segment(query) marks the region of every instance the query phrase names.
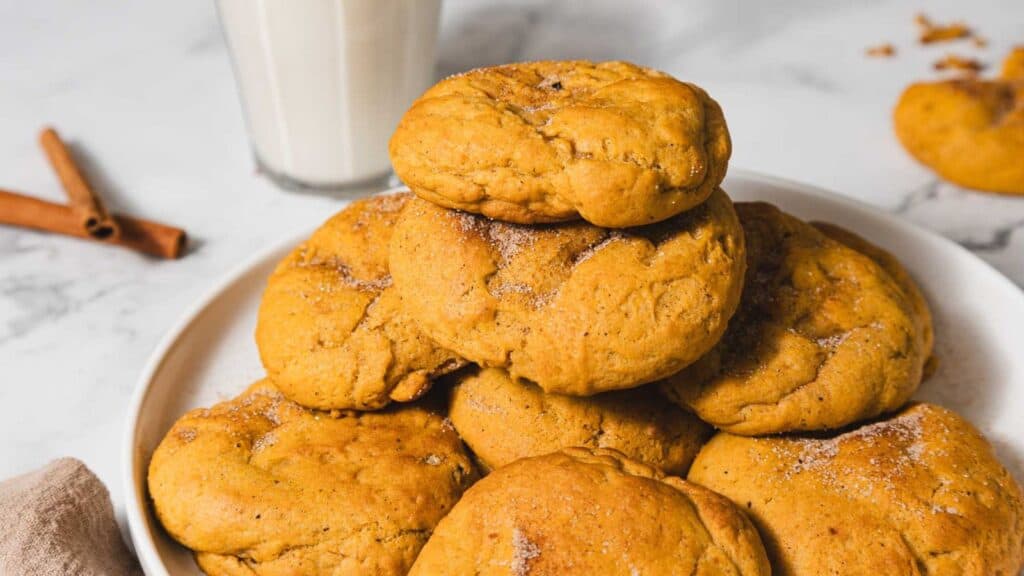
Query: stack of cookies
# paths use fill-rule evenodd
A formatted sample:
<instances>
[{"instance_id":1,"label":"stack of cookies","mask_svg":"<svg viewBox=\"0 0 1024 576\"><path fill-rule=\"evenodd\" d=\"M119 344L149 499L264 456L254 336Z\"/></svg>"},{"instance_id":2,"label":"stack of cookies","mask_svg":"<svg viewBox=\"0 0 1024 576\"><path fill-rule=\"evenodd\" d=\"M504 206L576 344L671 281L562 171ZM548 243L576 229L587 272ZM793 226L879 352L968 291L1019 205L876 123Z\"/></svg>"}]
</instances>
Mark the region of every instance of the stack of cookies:
<instances>
[{"instance_id":1,"label":"stack of cookies","mask_svg":"<svg viewBox=\"0 0 1024 576\"><path fill-rule=\"evenodd\" d=\"M256 339L268 376L234 400L187 414L175 424L153 456L148 482L157 515L171 536L190 548L207 574L626 575L1015 574L1024 561L1024 503L1020 489L976 429L946 408L907 403L931 366L932 328L927 301L895 257L835 225L804 222L766 203L733 203L721 187L731 152L723 111L703 90L656 71L625 63L539 62L482 69L446 79L425 93L405 115L390 143L394 169L412 191L357 201L328 221L283 261L271 276L260 307Z\"/></svg>"}]
</instances>

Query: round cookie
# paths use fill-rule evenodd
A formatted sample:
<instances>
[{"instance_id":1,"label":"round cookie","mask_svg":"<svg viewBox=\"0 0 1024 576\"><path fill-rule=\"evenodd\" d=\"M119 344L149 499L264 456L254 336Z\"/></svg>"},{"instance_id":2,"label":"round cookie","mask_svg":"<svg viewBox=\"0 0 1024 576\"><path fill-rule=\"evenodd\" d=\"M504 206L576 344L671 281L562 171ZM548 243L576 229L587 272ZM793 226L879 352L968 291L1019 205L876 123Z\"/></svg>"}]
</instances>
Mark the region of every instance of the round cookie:
<instances>
[{"instance_id":1,"label":"round cookie","mask_svg":"<svg viewBox=\"0 0 1024 576\"><path fill-rule=\"evenodd\" d=\"M421 328L441 345L482 366L507 368L513 378L531 380L548 392L583 395L638 386L676 372L702 355L719 339L739 301L744 265L743 235L729 198L719 189L701 206L655 225L613 232L583 222L538 226L514 225L440 207L420 199L410 201L396 226L391 245L390 262L395 284Z\"/></svg>"},{"instance_id":2,"label":"round cookie","mask_svg":"<svg viewBox=\"0 0 1024 576\"><path fill-rule=\"evenodd\" d=\"M377 413L344 413L339 417L311 411L287 400L269 383L261 381L233 400L187 413L175 423L154 453L149 470L148 486L157 516L171 536L194 551L200 567L209 575L340 574L405 575L435 526L475 478L473 467L455 432L440 416L414 406Z\"/></svg>"},{"instance_id":3,"label":"round cookie","mask_svg":"<svg viewBox=\"0 0 1024 576\"><path fill-rule=\"evenodd\" d=\"M438 526L410 572L410 576L436 576L475 574L520 576L529 575L595 576L637 574L652 576L685 574L747 576L771 573L759 536L744 514L723 497L674 477L667 477L649 467L627 459L616 451L573 448L547 455L523 459L491 473L470 489Z\"/></svg>"},{"instance_id":4,"label":"round cookie","mask_svg":"<svg viewBox=\"0 0 1024 576\"><path fill-rule=\"evenodd\" d=\"M809 438L789 437L749 438L720 433L698 455L689 474L689 480L719 492L747 511L760 531L777 576L847 575L852 576L961 576L1016 575L1024 565L1024 504L1019 486L996 459L989 444L969 423L950 411L933 405L914 405L890 418L834 436Z\"/></svg>"},{"instance_id":5,"label":"round cookie","mask_svg":"<svg viewBox=\"0 0 1024 576\"><path fill-rule=\"evenodd\" d=\"M657 71L623 62L545 61L482 68L445 79L423 94L404 115L390 142L390 156L397 175L420 197L447 207L482 214L495 219L519 223L556 222L582 218L598 226L621 228L661 221L702 203L723 180L732 147L722 110L702 89Z\"/></svg>"},{"instance_id":6,"label":"round cookie","mask_svg":"<svg viewBox=\"0 0 1024 576\"><path fill-rule=\"evenodd\" d=\"M912 84L902 95L895 109L894 122L896 133L906 150L919 161L932 169L945 179L968 188L1012 194L1024 194L1024 75L1024 57L1016 50L1006 61L1002 79L983 80L970 77L936 82Z\"/></svg>"},{"instance_id":7,"label":"round cookie","mask_svg":"<svg viewBox=\"0 0 1024 576\"><path fill-rule=\"evenodd\" d=\"M432 378L458 368L465 362L424 335L404 311L398 292L392 288L387 255L393 226L410 193L369 198L355 202L331 218L281 262L270 277L259 310L255 339L268 375L286 396L303 405L320 409L379 409L390 402L415 400L429 389Z\"/></svg>"},{"instance_id":8,"label":"round cookie","mask_svg":"<svg viewBox=\"0 0 1024 576\"><path fill-rule=\"evenodd\" d=\"M683 475L701 446L710 436L711 428L679 407L664 401L654 387L648 386L627 390L609 392L589 397L577 397L545 393L535 385L514 381L502 369L483 369L461 375L451 393L449 417L461 437L486 469L496 469L520 458L545 454L569 447L612 448L632 459L646 463L674 475Z\"/></svg>"},{"instance_id":9,"label":"round cookie","mask_svg":"<svg viewBox=\"0 0 1024 576\"><path fill-rule=\"evenodd\" d=\"M899 408L908 400L921 381L924 365L931 352L931 320L920 316L927 304L906 293L902 284L874 260L824 235L813 227L765 203L742 203L735 205L746 234L748 268L743 300L720 343L697 363L663 381L662 389L670 399L695 411L702 420L735 434L752 435L837 428Z\"/></svg>"}]
</instances>

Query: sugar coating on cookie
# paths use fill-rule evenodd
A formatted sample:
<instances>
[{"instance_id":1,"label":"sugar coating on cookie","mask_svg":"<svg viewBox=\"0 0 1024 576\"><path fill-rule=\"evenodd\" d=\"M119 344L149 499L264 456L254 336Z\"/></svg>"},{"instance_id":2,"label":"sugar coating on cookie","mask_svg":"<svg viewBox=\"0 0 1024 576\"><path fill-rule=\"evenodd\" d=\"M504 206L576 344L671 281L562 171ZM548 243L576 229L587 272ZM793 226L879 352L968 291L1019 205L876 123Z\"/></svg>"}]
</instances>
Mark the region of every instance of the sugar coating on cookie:
<instances>
[{"instance_id":1,"label":"sugar coating on cookie","mask_svg":"<svg viewBox=\"0 0 1024 576\"><path fill-rule=\"evenodd\" d=\"M401 120L390 142L390 155L397 175L418 195L437 204L516 223L537 223L584 219L598 226L621 228L660 221L702 203L723 180L732 147L722 110L702 89L657 71L623 62L545 61L482 68L444 79L419 98Z\"/></svg>"},{"instance_id":2,"label":"sugar coating on cookie","mask_svg":"<svg viewBox=\"0 0 1024 576\"><path fill-rule=\"evenodd\" d=\"M980 190L1024 195L1024 50L1017 49L1007 58L1001 78L990 80L967 78L912 84L901 96L894 113L895 131L906 150L919 161L953 183Z\"/></svg>"},{"instance_id":3,"label":"sugar coating on cookie","mask_svg":"<svg viewBox=\"0 0 1024 576\"><path fill-rule=\"evenodd\" d=\"M393 289L387 254L393 226L410 193L375 197L355 202L322 225L312 236L287 256L271 275L259 309L256 340L264 366L277 387L291 399L306 406L322 409L378 409L393 401L415 400L429 389L433 378L462 366L463 360L426 337L404 310L399 293Z\"/></svg>"},{"instance_id":4,"label":"sugar coating on cookie","mask_svg":"<svg viewBox=\"0 0 1024 576\"><path fill-rule=\"evenodd\" d=\"M949 410L922 403L908 408L893 416L837 435L814 437L783 437L749 438L720 433L697 456L688 479L724 495L749 513L763 537L776 576L860 575L931 576L1018 574L1024 564L1024 504L1020 488L997 460L987 442L970 424Z\"/></svg>"},{"instance_id":5,"label":"sugar coating on cookie","mask_svg":"<svg viewBox=\"0 0 1024 576\"><path fill-rule=\"evenodd\" d=\"M187 413L176 422L153 454L147 482L157 516L170 535L196 552L199 565L208 574L331 574L404 575L435 526L475 478L474 468L454 430L438 415L421 408L407 407L372 413L344 413L337 417L306 409L288 400L268 382L259 382L233 400Z\"/></svg>"},{"instance_id":6,"label":"sugar coating on cookie","mask_svg":"<svg viewBox=\"0 0 1024 576\"><path fill-rule=\"evenodd\" d=\"M633 387L667 376L696 360L719 339L738 303L745 264L742 232L729 198L719 189L701 206L655 225L624 230L607 230L582 222L553 225L515 225L440 207L417 198L409 202L394 230L390 256L395 285L422 330L441 345L482 366L506 368L514 378L532 381L548 392L582 395Z\"/></svg>"},{"instance_id":7,"label":"sugar coating on cookie","mask_svg":"<svg viewBox=\"0 0 1024 576\"><path fill-rule=\"evenodd\" d=\"M515 576L556 574L593 576L641 574L649 576L684 574L725 575L766 575L771 572L759 536L743 513L722 496L623 457L618 451L575 448L537 457L521 459L490 474L470 489L437 528L411 570L410 576L482 574Z\"/></svg>"},{"instance_id":8,"label":"sugar coating on cookie","mask_svg":"<svg viewBox=\"0 0 1024 576\"><path fill-rule=\"evenodd\" d=\"M931 322L919 291L912 295L875 260L825 235L813 227L765 203L741 203L735 206L747 236L747 274L742 303L721 341L709 354L683 371L666 379L661 387L669 398L695 411L704 420L721 429L745 435L837 428L901 407L918 387L931 350Z\"/></svg>"},{"instance_id":9,"label":"sugar coating on cookie","mask_svg":"<svg viewBox=\"0 0 1024 576\"><path fill-rule=\"evenodd\" d=\"M616 449L632 459L646 463L674 475L684 475L694 457L711 433L710 427L688 412L664 400L655 387L650 386L583 397L548 394L532 384L514 381L500 368L461 373L451 391L449 417L459 434L486 469L496 469L522 457L537 456L574 446Z\"/></svg>"}]
</instances>

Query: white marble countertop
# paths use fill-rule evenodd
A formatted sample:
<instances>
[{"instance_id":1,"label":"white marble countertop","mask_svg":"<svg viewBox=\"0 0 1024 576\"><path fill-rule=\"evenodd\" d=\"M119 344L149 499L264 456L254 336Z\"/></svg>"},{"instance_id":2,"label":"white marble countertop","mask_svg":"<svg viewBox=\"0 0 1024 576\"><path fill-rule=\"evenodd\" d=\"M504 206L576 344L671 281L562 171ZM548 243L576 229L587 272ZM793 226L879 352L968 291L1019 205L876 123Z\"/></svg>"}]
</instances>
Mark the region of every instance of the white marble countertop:
<instances>
[{"instance_id":1,"label":"white marble countertop","mask_svg":"<svg viewBox=\"0 0 1024 576\"><path fill-rule=\"evenodd\" d=\"M35 141L39 127L50 122L89 155L94 177L115 209L184 226L194 238L189 254L181 261L154 261L129 252L38 233L0 227L0 479L66 454L81 458L105 480L119 506L122 492L118 474L124 415L139 372L161 335L220 274L263 246L323 220L340 205L337 200L280 192L254 172L228 61L212 2L39 1L0 4L0 186L58 200L62 194ZM733 165L816 184L876 204L957 241L1024 286L1024 200L969 192L940 182L906 156L892 134L889 114L901 89L911 80L934 77L930 63L948 51L971 53L994 65L1014 42L1024 42L1024 4L1017 0L965 3L949 0L928 3L890 0L862 2L695 0L680 2L514 2L449 0L444 10L439 74L479 65L538 58L631 59L704 85L725 109L734 140ZM919 47L912 18L923 7L937 20L965 19L991 41L984 51L965 44ZM865 47L890 41L900 50L894 59L866 59Z\"/></svg>"}]
</instances>

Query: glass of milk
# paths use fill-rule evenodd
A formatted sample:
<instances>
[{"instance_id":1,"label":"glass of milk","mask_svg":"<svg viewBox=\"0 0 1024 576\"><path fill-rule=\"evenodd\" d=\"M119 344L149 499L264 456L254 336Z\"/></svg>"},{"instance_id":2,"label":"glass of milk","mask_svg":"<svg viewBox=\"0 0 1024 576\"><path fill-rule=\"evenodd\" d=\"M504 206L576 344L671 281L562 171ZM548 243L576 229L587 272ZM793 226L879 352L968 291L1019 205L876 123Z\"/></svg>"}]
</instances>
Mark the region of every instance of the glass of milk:
<instances>
[{"instance_id":1,"label":"glass of milk","mask_svg":"<svg viewBox=\"0 0 1024 576\"><path fill-rule=\"evenodd\" d=\"M406 108L432 83L435 64L435 49L441 0L215 0L231 55L255 158L262 171L281 186L294 189L341 190L383 180L391 172L386 143Z\"/></svg>"}]
</instances>

